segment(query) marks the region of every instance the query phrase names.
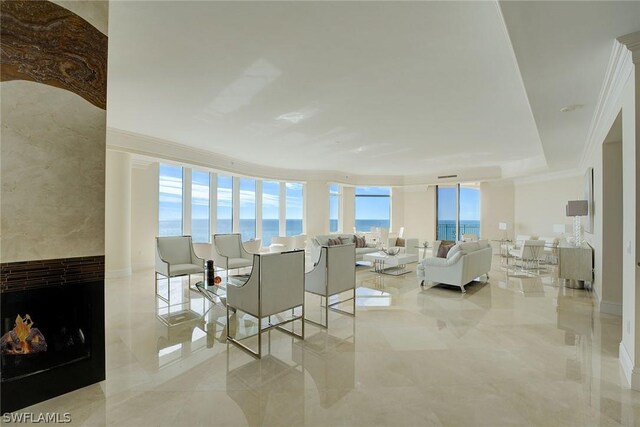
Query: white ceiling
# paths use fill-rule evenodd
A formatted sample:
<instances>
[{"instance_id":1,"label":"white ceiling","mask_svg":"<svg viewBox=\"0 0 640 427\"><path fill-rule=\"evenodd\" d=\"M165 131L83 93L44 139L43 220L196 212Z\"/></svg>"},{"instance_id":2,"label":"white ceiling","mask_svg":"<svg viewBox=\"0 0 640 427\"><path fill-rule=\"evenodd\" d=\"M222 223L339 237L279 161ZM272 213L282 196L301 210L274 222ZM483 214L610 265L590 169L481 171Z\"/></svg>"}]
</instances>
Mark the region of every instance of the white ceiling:
<instances>
[{"instance_id":1,"label":"white ceiling","mask_svg":"<svg viewBox=\"0 0 640 427\"><path fill-rule=\"evenodd\" d=\"M146 135L270 167L376 175L412 175L456 172L480 167L518 165L521 173L550 166L553 170L578 166L574 149L584 142L604 75L613 38L634 31L632 22L640 23L639 4L534 4L515 2L502 5L511 42L497 3L283 2L111 2L109 36L108 127ZM562 115L558 109L569 104L586 104L583 109Z\"/></svg>"}]
</instances>

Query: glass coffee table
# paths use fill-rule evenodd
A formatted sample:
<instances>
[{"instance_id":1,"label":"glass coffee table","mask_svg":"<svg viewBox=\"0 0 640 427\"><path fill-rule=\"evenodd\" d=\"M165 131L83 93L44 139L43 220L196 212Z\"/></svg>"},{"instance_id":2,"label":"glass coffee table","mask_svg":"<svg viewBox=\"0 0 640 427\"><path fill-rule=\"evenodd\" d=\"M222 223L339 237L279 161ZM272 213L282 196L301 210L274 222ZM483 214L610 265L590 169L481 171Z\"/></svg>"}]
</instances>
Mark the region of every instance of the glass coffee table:
<instances>
[{"instance_id":1,"label":"glass coffee table","mask_svg":"<svg viewBox=\"0 0 640 427\"><path fill-rule=\"evenodd\" d=\"M397 276L403 275L411 272L411 270L407 269L407 264L412 263L416 263L418 260L418 254L405 254L389 255L382 252L375 252L373 253L366 254L362 257L364 261L368 261L372 263L374 268L373 272L380 274L383 274Z\"/></svg>"},{"instance_id":2,"label":"glass coffee table","mask_svg":"<svg viewBox=\"0 0 640 427\"><path fill-rule=\"evenodd\" d=\"M230 283L237 286L241 286L246 283L250 276L248 275L244 276L230 276L225 283L224 281L217 285L207 285L206 281L200 281L195 284L196 289L206 298L216 305L219 301L224 306L226 306L226 302L227 284Z\"/></svg>"}]
</instances>

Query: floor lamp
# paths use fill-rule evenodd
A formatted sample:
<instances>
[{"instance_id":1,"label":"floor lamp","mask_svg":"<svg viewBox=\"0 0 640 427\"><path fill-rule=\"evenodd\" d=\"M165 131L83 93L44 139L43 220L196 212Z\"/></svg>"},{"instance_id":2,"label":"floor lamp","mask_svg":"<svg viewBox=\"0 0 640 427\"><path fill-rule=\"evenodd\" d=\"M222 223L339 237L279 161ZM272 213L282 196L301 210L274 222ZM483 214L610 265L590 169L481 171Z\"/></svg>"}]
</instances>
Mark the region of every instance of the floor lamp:
<instances>
[{"instance_id":1,"label":"floor lamp","mask_svg":"<svg viewBox=\"0 0 640 427\"><path fill-rule=\"evenodd\" d=\"M566 208L566 215L569 217L573 217L574 241L574 245L579 248L582 244L582 232L581 217L588 214L588 200L575 200L573 201L568 201Z\"/></svg>"}]
</instances>

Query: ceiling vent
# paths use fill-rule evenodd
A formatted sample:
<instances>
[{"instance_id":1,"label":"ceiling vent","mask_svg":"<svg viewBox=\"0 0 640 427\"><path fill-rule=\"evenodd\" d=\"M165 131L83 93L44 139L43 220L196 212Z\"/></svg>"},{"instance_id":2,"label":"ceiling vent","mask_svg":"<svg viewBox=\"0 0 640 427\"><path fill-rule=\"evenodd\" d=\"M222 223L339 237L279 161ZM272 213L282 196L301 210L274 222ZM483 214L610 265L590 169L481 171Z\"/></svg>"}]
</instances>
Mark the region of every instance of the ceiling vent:
<instances>
[{"instance_id":1,"label":"ceiling vent","mask_svg":"<svg viewBox=\"0 0 640 427\"><path fill-rule=\"evenodd\" d=\"M438 176L438 179L442 179L455 178L459 176L457 175L444 175L442 176Z\"/></svg>"}]
</instances>

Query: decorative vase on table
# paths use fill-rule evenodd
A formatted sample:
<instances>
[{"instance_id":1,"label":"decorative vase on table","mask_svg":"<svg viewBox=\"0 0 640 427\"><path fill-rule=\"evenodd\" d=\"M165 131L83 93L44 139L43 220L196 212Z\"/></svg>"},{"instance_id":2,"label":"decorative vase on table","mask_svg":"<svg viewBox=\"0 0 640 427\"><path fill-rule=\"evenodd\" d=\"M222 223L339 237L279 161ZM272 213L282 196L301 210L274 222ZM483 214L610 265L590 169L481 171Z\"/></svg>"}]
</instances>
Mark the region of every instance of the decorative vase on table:
<instances>
[{"instance_id":1,"label":"decorative vase on table","mask_svg":"<svg viewBox=\"0 0 640 427\"><path fill-rule=\"evenodd\" d=\"M214 261L209 259L206 263L205 275L206 281L206 286L213 286L215 282L215 276Z\"/></svg>"}]
</instances>

